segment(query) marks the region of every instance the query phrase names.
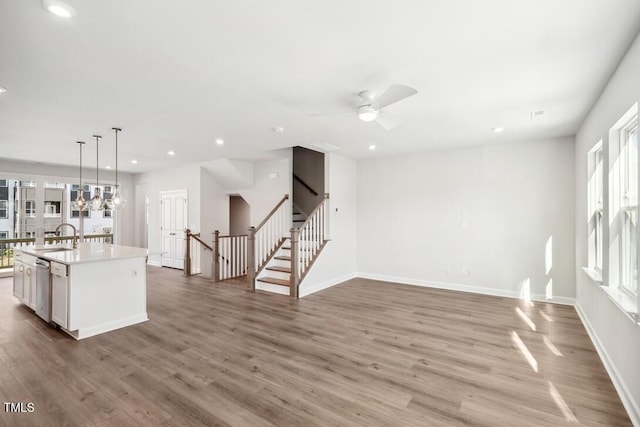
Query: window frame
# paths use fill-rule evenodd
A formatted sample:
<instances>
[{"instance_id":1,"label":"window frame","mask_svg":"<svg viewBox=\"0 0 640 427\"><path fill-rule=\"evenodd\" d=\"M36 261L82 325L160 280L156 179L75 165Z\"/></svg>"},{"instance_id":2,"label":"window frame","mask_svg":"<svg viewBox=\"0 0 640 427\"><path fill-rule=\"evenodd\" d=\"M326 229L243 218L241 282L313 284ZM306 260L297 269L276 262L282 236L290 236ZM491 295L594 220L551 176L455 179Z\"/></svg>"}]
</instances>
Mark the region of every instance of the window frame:
<instances>
[{"instance_id":1,"label":"window frame","mask_svg":"<svg viewBox=\"0 0 640 427\"><path fill-rule=\"evenodd\" d=\"M638 210L638 121L638 116L636 115L619 129L620 166L620 180L621 184L620 199L621 212L620 219L620 260L619 265L620 271L619 290L630 297L636 297L638 288L638 232L637 228ZM635 134L635 149L631 147L632 134Z\"/></svg>"},{"instance_id":2,"label":"window frame","mask_svg":"<svg viewBox=\"0 0 640 427\"><path fill-rule=\"evenodd\" d=\"M4 215L0 214L0 218L3 219L8 219L9 217L9 207L8 200L0 200L0 204L4 204L4 208L0 207L0 212L4 211L5 212Z\"/></svg>"}]
</instances>

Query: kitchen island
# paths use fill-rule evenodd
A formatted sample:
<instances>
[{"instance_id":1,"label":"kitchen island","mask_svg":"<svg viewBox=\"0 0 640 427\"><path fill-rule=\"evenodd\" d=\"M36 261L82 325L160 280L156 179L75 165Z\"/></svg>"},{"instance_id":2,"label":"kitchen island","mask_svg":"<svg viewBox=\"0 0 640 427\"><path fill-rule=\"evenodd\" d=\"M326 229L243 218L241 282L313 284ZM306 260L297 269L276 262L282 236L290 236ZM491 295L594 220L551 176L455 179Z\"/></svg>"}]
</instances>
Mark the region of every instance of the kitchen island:
<instances>
[{"instance_id":1,"label":"kitchen island","mask_svg":"<svg viewBox=\"0 0 640 427\"><path fill-rule=\"evenodd\" d=\"M35 306L50 308L50 315L44 319L54 323L77 340L135 324L148 320L146 309L146 262L148 250L127 246L98 243L79 243L76 249L58 246L30 246L14 249L19 258L20 253L50 262L50 290L48 302L40 290L30 298L36 298ZM19 297L19 280L14 275L14 294Z\"/></svg>"}]
</instances>

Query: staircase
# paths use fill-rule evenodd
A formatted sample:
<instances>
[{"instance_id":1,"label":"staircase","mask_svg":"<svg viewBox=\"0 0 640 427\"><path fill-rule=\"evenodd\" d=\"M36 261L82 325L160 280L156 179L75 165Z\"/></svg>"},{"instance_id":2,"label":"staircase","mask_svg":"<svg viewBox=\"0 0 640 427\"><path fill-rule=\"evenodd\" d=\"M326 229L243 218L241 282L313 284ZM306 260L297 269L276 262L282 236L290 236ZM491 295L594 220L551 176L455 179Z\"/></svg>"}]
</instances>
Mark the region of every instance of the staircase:
<instances>
[{"instance_id":1,"label":"staircase","mask_svg":"<svg viewBox=\"0 0 640 427\"><path fill-rule=\"evenodd\" d=\"M277 251L275 255L260 273L257 278L257 282L261 282L255 287L258 289L289 295L291 292L291 251L290 238L286 238L285 242Z\"/></svg>"},{"instance_id":2,"label":"staircase","mask_svg":"<svg viewBox=\"0 0 640 427\"><path fill-rule=\"evenodd\" d=\"M291 250L290 237L287 236L282 246L277 250L276 254L257 277L257 281L261 283L256 285L258 289L289 295L291 291L290 289L291 281ZM297 229L306 222L307 217L298 206L293 203L292 210L292 226Z\"/></svg>"},{"instance_id":3,"label":"staircase","mask_svg":"<svg viewBox=\"0 0 640 427\"><path fill-rule=\"evenodd\" d=\"M280 245L274 248L264 264L256 269L256 289L298 297L298 287L328 241L327 236L328 224L327 220L329 195L327 193L321 203L307 216L294 205L292 211L292 225L291 236L284 237Z\"/></svg>"}]
</instances>

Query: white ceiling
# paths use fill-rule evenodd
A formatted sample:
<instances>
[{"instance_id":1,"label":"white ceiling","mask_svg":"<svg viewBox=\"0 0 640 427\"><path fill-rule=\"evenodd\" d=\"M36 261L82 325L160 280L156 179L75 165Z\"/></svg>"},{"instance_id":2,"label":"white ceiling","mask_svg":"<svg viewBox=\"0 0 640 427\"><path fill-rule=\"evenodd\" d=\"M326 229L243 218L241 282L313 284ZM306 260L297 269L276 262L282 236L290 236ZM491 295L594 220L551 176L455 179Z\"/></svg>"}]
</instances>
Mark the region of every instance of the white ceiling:
<instances>
[{"instance_id":1,"label":"white ceiling","mask_svg":"<svg viewBox=\"0 0 640 427\"><path fill-rule=\"evenodd\" d=\"M0 96L0 158L23 159L49 163L78 164L76 140L91 142L92 133L104 134L101 166L114 163L112 126L122 126L120 168L133 173L180 164L226 158L247 159L264 157L267 151L290 146L327 143L340 147L343 155L358 158L570 135L574 133L640 28L640 0L514 0L386 1L379 0L269 1L67 0L78 12L72 20L63 20L45 11L38 0L1 0L0 5L0 84L9 90ZM376 124L357 120L358 91L371 89L379 93L395 82L416 88L420 93L385 110L403 122L389 132ZM316 117L310 114L347 110L355 114ZM531 111L544 110L543 117L531 121ZM228 141L222 148L213 143L218 136ZM495 126L506 126L502 135L490 131ZM89 159L95 154L94 144L87 145ZM287 129L283 134L271 131L277 125ZM172 158L165 154L170 148L178 153ZM367 150L370 143L378 146L375 152ZM138 166L128 163L133 158L140 160Z\"/></svg>"}]
</instances>

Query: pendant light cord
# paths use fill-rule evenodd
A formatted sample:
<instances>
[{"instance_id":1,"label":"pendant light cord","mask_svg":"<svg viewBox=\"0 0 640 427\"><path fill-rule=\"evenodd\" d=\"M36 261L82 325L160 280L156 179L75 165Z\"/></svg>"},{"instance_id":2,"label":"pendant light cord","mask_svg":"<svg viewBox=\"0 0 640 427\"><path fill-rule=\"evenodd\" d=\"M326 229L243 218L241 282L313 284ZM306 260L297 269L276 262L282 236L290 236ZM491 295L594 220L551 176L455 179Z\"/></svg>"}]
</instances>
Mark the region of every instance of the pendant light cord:
<instances>
[{"instance_id":1,"label":"pendant light cord","mask_svg":"<svg viewBox=\"0 0 640 427\"><path fill-rule=\"evenodd\" d=\"M111 129L115 131L115 144L116 148L115 153L116 157L115 170L115 186L116 192L117 192L119 188L118 175L118 134L121 130L121 128L119 128L115 127Z\"/></svg>"},{"instance_id":2,"label":"pendant light cord","mask_svg":"<svg viewBox=\"0 0 640 427\"><path fill-rule=\"evenodd\" d=\"M86 143L82 141L77 141L78 145L79 143L80 159L80 178L79 189L81 193L82 194L83 194L82 181L82 151L83 153L82 146Z\"/></svg>"},{"instance_id":3,"label":"pendant light cord","mask_svg":"<svg viewBox=\"0 0 640 427\"><path fill-rule=\"evenodd\" d=\"M98 146L99 140L101 137L100 135L93 135L96 139L96 187L100 186L99 185L99 150Z\"/></svg>"}]
</instances>

